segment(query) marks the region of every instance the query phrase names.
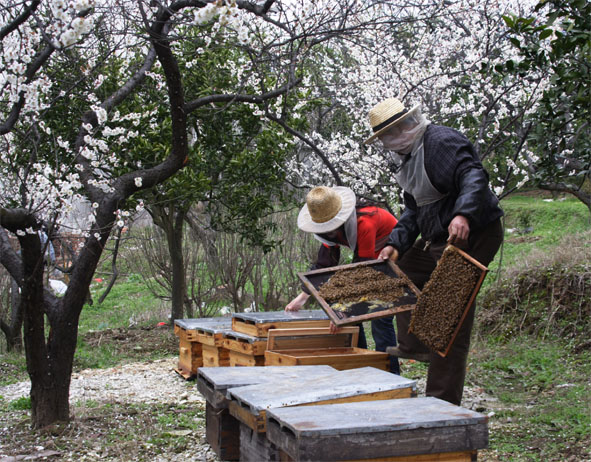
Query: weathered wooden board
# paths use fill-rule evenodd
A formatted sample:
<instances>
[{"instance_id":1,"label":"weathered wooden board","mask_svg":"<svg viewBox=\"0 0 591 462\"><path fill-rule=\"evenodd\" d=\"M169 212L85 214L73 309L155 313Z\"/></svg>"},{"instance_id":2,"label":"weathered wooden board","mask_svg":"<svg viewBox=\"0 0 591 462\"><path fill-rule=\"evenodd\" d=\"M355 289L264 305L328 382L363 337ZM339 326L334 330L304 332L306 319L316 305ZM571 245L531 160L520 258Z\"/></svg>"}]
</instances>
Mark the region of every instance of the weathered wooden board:
<instances>
[{"instance_id":1,"label":"weathered wooden board","mask_svg":"<svg viewBox=\"0 0 591 462\"><path fill-rule=\"evenodd\" d=\"M197 388L204 398L216 408L227 408L229 401L227 397L227 390L234 388L263 383L278 383L285 380L295 380L304 381L334 373L335 369L329 366L323 365L319 366L283 367L266 367L262 369L258 367L242 367L238 368L228 367L199 367L197 378Z\"/></svg>"},{"instance_id":2,"label":"weathered wooden board","mask_svg":"<svg viewBox=\"0 0 591 462\"><path fill-rule=\"evenodd\" d=\"M422 398L359 402L299 407L276 407L267 411L267 438L291 458L298 461L373 460L424 460L420 456L430 455L426 460L464 460L474 455L476 450L488 447L488 417L432 397Z\"/></svg>"},{"instance_id":3,"label":"weathered wooden board","mask_svg":"<svg viewBox=\"0 0 591 462\"><path fill-rule=\"evenodd\" d=\"M278 449L262 434L258 433L242 423L240 423L240 462L280 462L280 455Z\"/></svg>"},{"instance_id":4,"label":"weathered wooden board","mask_svg":"<svg viewBox=\"0 0 591 462\"><path fill-rule=\"evenodd\" d=\"M397 398L408 398L416 395L416 382L372 367L366 367L350 370L333 372L324 376L306 380L287 380L229 389L227 395L231 400L229 404L230 413L239 420L258 432L265 432L265 414L267 410L276 407L373 400L387 400Z\"/></svg>"},{"instance_id":5,"label":"weathered wooden board","mask_svg":"<svg viewBox=\"0 0 591 462\"><path fill-rule=\"evenodd\" d=\"M222 345L229 350L254 356L264 356L264 353L267 348L267 337L256 337L231 330L233 331L227 331L223 333L223 338Z\"/></svg>"},{"instance_id":6,"label":"weathered wooden board","mask_svg":"<svg viewBox=\"0 0 591 462\"><path fill-rule=\"evenodd\" d=\"M196 376L198 368L203 366L202 349L201 343L197 342L188 341L180 337L179 342L179 359L177 365L176 372L180 374L184 378L188 380L193 378Z\"/></svg>"},{"instance_id":7,"label":"weathered wooden board","mask_svg":"<svg viewBox=\"0 0 591 462\"><path fill-rule=\"evenodd\" d=\"M200 330L207 326L217 327L222 326L229 328L231 324L230 318L195 318L193 319L183 319L175 320L174 327L175 334L179 339L179 359L176 371L187 380L195 377L199 367L203 366L202 348L202 344L199 339L199 335Z\"/></svg>"},{"instance_id":8,"label":"weathered wooden board","mask_svg":"<svg viewBox=\"0 0 591 462\"><path fill-rule=\"evenodd\" d=\"M197 387L206 400L206 437L208 442L219 457L223 460L238 460L239 456L240 441L239 422L227 411L229 401L226 396L227 390L231 388L259 383L275 383L284 379L308 379L332 373L334 369L328 366L296 367L268 367L263 370L259 367L202 367L198 369Z\"/></svg>"},{"instance_id":9,"label":"weathered wooden board","mask_svg":"<svg viewBox=\"0 0 591 462\"><path fill-rule=\"evenodd\" d=\"M227 409L217 409L208 402L206 404L206 440L221 460L235 461L240 459L240 453L239 423L234 417L230 415Z\"/></svg>"},{"instance_id":10,"label":"weathered wooden board","mask_svg":"<svg viewBox=\"0 0 591 462\"><path fill-rule=\"evenodd\" d=\"M326 314L321 310L301 310L297 312L278 311L274 312L238 313L234 313L232 319L232 330L236 332L241 332L256 337L267 337L267 333L270 329L285 328L316 327L328 327L330 322Z\"/></svg>"},{"instance_id":11,"label":"weathered wooden board","mask_svg":"<svg viewBox=\"0 0 591 462\"><path fill-rule=\"evenodd\" d=\"M224 332L231 331L231 326L232 322L231 318L218 317L220 318L205 318L185 319L175 320L175 334L182 336L189 341L194 341L213 346L221 346Z\"/></svg>"},{"instance_id":12,"label":"weathered wooden board","mask_svg":"<svg viewBox=\"0 0 591 462\"><path fill-rule=\"evenodd\" d=\"M202 344L202 350L203 366L212 367L230 366L229 354L229 350L228 350L221 346L214 346L206 344Z\"/></svg>"},{"instance_id":13,"label":"weathered wooden board","mask_svg":"<svg viewBox=\"0 0 591 462\"><path fill-rule=\"evenodd\" d=\"M363 367L371 367L387 371L389 370L389 355L386 353L351 347L347 348L308 349L298 350L289 350L265 351L265 366L290 366L313 365L329 365L339 370L357 369Z\"/></svg>"}]
</instances>

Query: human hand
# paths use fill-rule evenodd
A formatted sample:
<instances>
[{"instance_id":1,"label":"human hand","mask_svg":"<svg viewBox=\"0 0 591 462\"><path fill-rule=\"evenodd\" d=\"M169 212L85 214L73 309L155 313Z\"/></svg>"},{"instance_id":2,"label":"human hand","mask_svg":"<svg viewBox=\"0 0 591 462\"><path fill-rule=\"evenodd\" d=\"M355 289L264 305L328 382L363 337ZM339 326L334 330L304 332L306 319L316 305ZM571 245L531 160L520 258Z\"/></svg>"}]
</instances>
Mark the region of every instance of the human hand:
<instances>
[{"instance_id":1,"label":"human hand","mask_svg":"<svg viewBox=\"0 0 591 462\"><path fill-rule=\"evenodd\" d=\"M329 333L333 335L338 333L340 329L331 321L329 327Z\"/></svg>"},{"instance_id":2,"label":"human hand","mask_svg":"<svg viewBox=\"0 0 591 462\"><path fill-rule=\"evenodd\" d=\"M306 292L301 292L298 296L291 301L285 308L285 311L290 312L295 312L299 311L308 299L310 295L305 293Z\"/></svg>"},{"instance_id":3,"label":"human hand","mask_svg":"<svg viewBox=\"0 0 591 462\"><path fill-rule=\"evenodd\" d=\"M447 241L448 243L460 246L465 245L468 241L470 230L469 222L467 218L461 215L456 215L449 224L448 229L449 237Z\"/></svg>"},{"instance_id":4,"label":"human hand","mask_svg":"<svg viewBox=\"0 0 591 462\"><path fill-rule=\"evenodd\" d=\"M385 260L389 259L393 261L397 260L399 256L398 250L391 246L385 246L381 251L378 256L378 259L382 259Z\"/></svg>"}]
</instances>

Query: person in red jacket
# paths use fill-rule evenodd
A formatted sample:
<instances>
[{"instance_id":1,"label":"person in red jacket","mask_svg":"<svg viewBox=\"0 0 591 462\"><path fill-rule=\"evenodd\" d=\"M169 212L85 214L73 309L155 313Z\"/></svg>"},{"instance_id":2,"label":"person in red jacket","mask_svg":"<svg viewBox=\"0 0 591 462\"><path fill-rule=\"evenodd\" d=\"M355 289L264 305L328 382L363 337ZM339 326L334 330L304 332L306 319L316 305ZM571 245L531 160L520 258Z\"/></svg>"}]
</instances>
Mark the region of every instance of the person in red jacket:
<instances>
[{"instance_id":1,"label":"person in red jacket","mask_svg":"<svg viewBox=\"0 0 591 462\"><path fill-rule=\"evenodd\" d=\"M353 252L353 262L376 259L385 245L392 230L397 222L396 218L386 210L362 201L357 202L354 192L348 187L330 187L321 186L311 189L306 198L306 203L300 211L297 222L300 229L313 234L321 243L316 262L311 266L311 270L339 265L340 257L340 246L349 247ZM396 345L396 336L393 324L393 316L376 319L371 322L373 336L377 351L386 351L387 347ZM304 286L303 291L286 306L285 311L298 311L311 296ZM392 373L400 374L398 359L391 356L390 369ZM362 325L360 325L359 348L368 348Z\"/></svg>"}]
</instances>

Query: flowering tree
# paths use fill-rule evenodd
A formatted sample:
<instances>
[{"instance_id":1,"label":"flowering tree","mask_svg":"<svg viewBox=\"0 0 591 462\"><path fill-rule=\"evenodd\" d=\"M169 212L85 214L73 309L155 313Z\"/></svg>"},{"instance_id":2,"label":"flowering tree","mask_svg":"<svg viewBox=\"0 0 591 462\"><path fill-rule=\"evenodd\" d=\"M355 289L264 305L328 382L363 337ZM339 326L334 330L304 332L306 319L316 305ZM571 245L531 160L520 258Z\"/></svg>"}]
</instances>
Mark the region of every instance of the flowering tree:
<instances>
[{"instance_id":1,"label":"flowering tree","mask_svg":"<svg viewBox=\"0 0 591 462\"><path fill-rule=\"evenodd\" d=\"M531 128L527 142L538 155L534 158L531 154L527 156L529 170L540 188L569 193L584 203L591 213L591 188L589 184L591 163L591 61L591 3L582 1L570 0L540 1L535 8L536 15L526 16L510 15L503 17L513 33L512 41L519 53L518 62L507 61L506 68L520 76L529 73L534 69L541 69L549 78L535 112L529 123Z\"/></svg>"},{"instance_id":2,"label":"flowering tree","mask_svg":"<svg viewBox=\"0 0 591 462\"><path fill-rule=\"evenodd\" d=\"M69 418L69 388L79 318L94 271L113 227L124 227L129 199L138 192L155 188L190 162L191 132L200 137L199 124L209 123L198 116L200 108L210 107L221 112L229 105L244 104L256 115L274 106L268 103L288 94L301 82L301 65L312 52L328 40L392 20L378 5L353 1L283 2L268 0L260 3L238 0L234 2L193 0L144 2L77 0L72 2L28 0L11 2L0 9L0 168L2 172L0 215L0 262L20 285L27 367L31 380L32 423L38 427ZM86 238L70 269L70 282L64 296L59 299L43 286L43 251L37 230L43 222L51 228L63 225L75 202L83 200L90 204L91 213L78 231ZM242 59L223 62L238 76L233 84L220 89L202 84L200 93L193 92L191 66L200 64L185 57L186 44L196 44L195 52L216 47L224 40L244 50ZM161 144L157 157L152 145L142 152L143 130L161 133ZM10 246L9 235L17 236L21 255ZM167 113L165 126L159 115L163 107ZM280 122L283 117L279 109L274 112Z\"/></svg>"},{"instance_id":3,"label":"flowering tree","mask_svg":"<svg viewBox=\"0 0 591 462\"><path fill-rule=\"evenodd\" d=\"M548 79L544 70L533 66L524 74L516 74L507 69L507 63L519 56L511 41L510 31L502 17L511 14L533 14L534 1L472 1L432 2L424 0L397 12L398 28L376 28L355 43L342 38L340 47L332 47L331 53L316 54L321 71L316 74L312 93L318 109L312 119L314 124L306 139L310 144L301 143L300 153L289 165L292 181L303 186L335 181L353 186L358 193L390 203L397 203L397 188L387 168L387 155L375 147L364 147L362 141L369 136L370 130L366 115L373 105L386 97L399 97L409 105L420 104L431 122L449 125L462 131L473 141L479 155L491 173L491 182L497 195L502 197L529 181L531 160L537 156L526 143L531 126L529 122Z\"/></svg>"}]
</instances>

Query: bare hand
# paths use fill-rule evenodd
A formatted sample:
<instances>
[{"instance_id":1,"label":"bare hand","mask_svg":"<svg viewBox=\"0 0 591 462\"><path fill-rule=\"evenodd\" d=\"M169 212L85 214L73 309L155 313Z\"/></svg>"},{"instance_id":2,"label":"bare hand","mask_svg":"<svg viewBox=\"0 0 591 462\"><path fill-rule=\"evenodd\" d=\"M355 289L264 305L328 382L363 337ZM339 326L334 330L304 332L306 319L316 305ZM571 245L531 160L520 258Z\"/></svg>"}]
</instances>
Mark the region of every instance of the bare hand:
<instances>
[{"instance_id":1,"label":"bare hand","mask_svg":"<svg viewBox=\"0 0 591 462\"><path fill-rule=\"evenodd\" d=\"M333 335L338 333L340 329L331 321L329 327L329 333Z\"/></svg>"},{"instance_id":2,"label":"bare hand","mask_svg":"<svg viewBox=\"0 0 591 462\"><path fill-rule=\"evenodd\" d=\"M291 301L285 308L285 311L290 312L295 312L299 311L308 299L310 295L305 293L306 292L301 292L298 296Z\"/></svg>"},{"instance_id":3,"label":"bare hand","mask_svg":"<svg viewBox=\"0 0 591 462\"><path fill-rule=\"evenodd\" d=\"M468 241L470 230L469 222L467 218L461 215L456 215L452 220L448 228L449 237L447 241L450 244L454 244L459 246L467 243Z\"/></svg>"},{"instance_id":4,"label":"bare hand","mask_svg":"<svg viewBox=\"0 0 591 462\"><path fill-rule=\"evenodd\" d=\"M398 250L391 246L385 246L381 251L378 256L378 259L382 259L385 260L389 259L393 261L397 260L399 256Z\"/></svg>"}]
</instances>

